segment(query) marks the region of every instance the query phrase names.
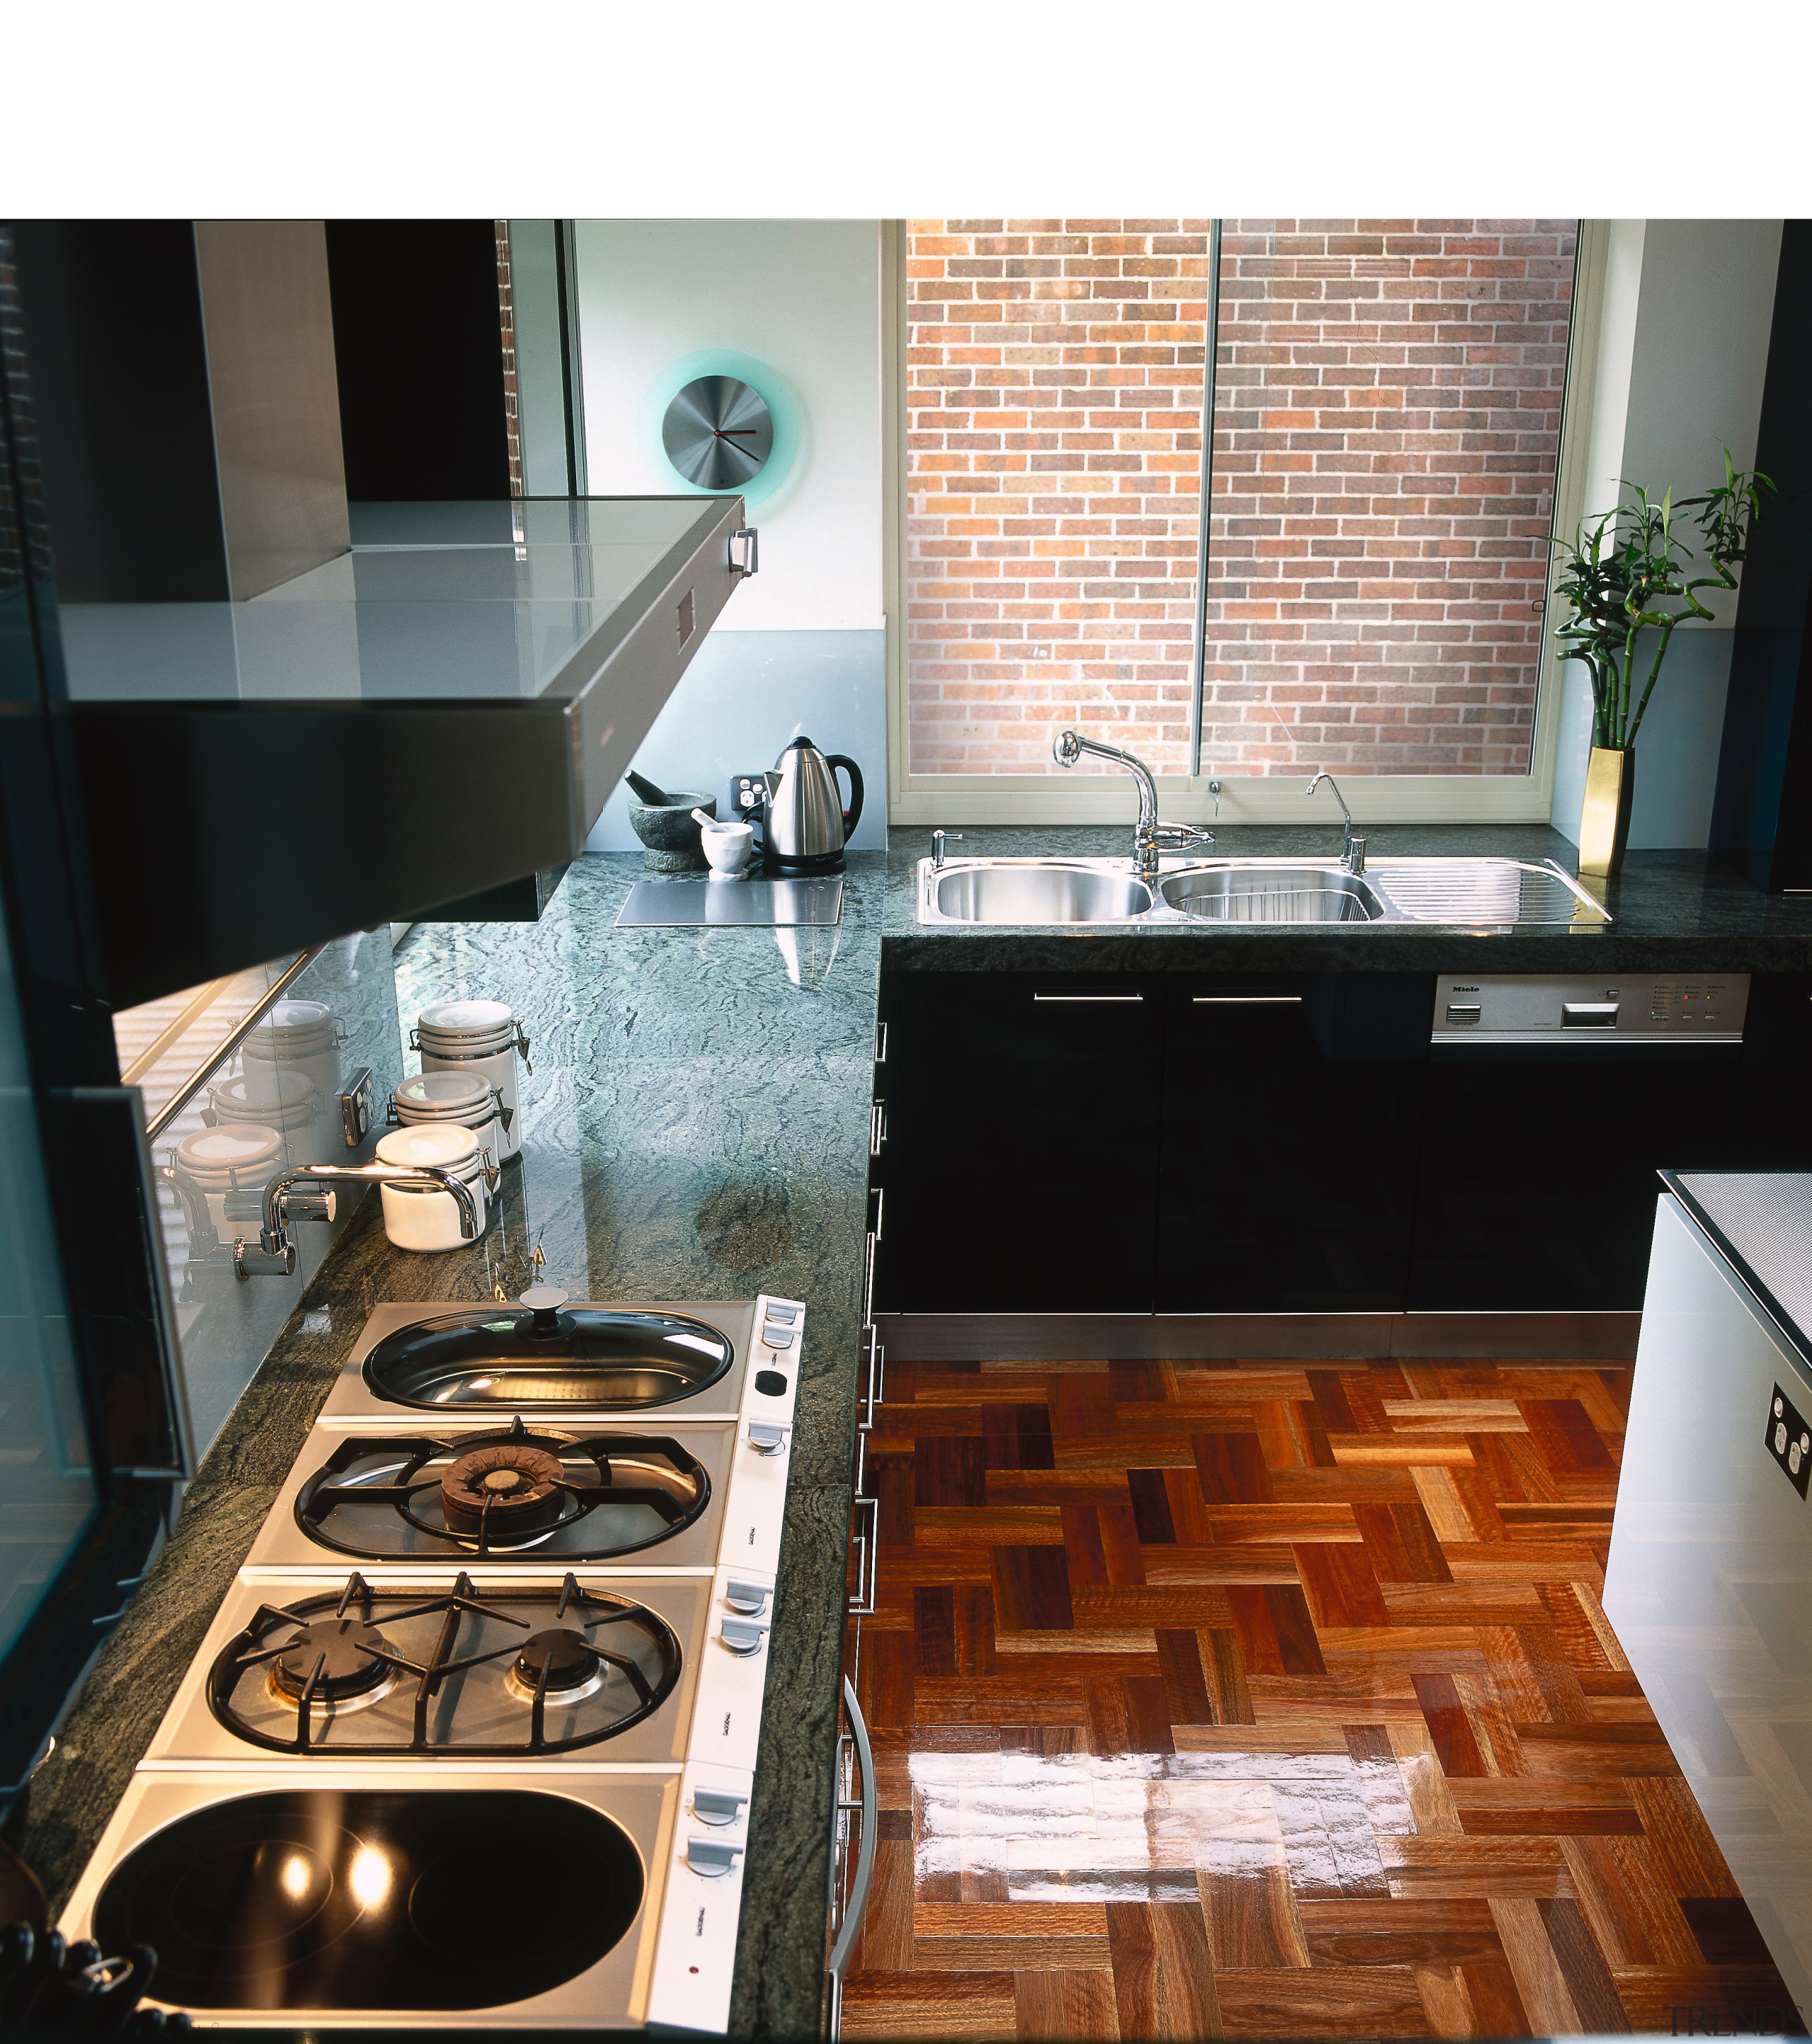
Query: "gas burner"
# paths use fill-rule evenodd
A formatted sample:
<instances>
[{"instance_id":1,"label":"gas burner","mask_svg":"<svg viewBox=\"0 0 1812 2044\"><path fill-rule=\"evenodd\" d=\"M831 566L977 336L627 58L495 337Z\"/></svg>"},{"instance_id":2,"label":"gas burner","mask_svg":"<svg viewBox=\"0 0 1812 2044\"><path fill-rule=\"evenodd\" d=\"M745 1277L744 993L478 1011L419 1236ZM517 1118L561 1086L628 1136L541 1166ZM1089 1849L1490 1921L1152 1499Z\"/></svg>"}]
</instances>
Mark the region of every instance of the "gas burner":
<instances>
[{"instance_id":1,"label":"gas burner","mask_svg":"<svg viewBox=\"0 0 1812 2044\"><path fill-rule=\"evenodd\" d=\"M662 1616L627 1596L583 1588L570 1573L561 1581L507 1580L486 1584L483 1596L464 1572L422 1588L374 1586L354 1573L340 1591L302 1598L286 1609L263 1604L217 1656L207 1676L206 1701L217 1720L239 1739L272 1751L335 1757L477 1755L537 1756L567 1753L611 1739L656 1712L679 1683L681 1642Z\"/></svg>"},{"instance_id":2,"label":"gas burner","mask_svg":"<svg viewBox=\"0 0 1812 2044\"><path fill-rule=\"evenodd\" d=\"M373 1625L344 1616L302 1623L299 1631L270 1664L270 1684L275 1696L297 1704L308 1693L318 1700L337 1704L371 1697L371 1692L394 1685L397 1673L395 1653L384 1635Z\"/></svg>"},{"instance_id":3,"label":"gas burner","mask_svg":"<svg viewBox=\"0 0 1812 2044\"><path fill-rule=\"evenodd\" d=\"M519 1416L509 1426L442 1438L359 1436L342 1441L296 1493L294 1519L312 1542L364 1558L383 1560L442 1556L491 1559L541 1547L568 1564L627 1554L656 1544L698 1522L711 1500L711 1479L698 1458L672 1437L620 1434L576 1436L562 1432L527 1431Z\"/></svg>"},{"instance_id":4,"label":"gas burner","mask_svg":"<svg viewBox=\"0 0 1812 2044\"><path fill-rule=\"evenodd\" d=\"M440 1477L440 1502L448 1530L467 1535L488 1530L494 1540L506 1541L556 1525L563 1514L563 1489L568 1486L567 1472L559 1457L524 1440L482 1447L462 1455Z\"/></svg>"},{"instance_id":5,"label":"gas burner","mask_svg":"<svg viewBox=\"0 0 1812 2044\"><path fill-rule=\"evenodd\" d=\"M558 1627L533 1633L523 1644L506 1679L513 1690L532 1703L538 1692L558 1696L568 1702L596 1692L605 1679L603 1658L584 1635L568 1627Z\"/></svg>"}]
</instances>

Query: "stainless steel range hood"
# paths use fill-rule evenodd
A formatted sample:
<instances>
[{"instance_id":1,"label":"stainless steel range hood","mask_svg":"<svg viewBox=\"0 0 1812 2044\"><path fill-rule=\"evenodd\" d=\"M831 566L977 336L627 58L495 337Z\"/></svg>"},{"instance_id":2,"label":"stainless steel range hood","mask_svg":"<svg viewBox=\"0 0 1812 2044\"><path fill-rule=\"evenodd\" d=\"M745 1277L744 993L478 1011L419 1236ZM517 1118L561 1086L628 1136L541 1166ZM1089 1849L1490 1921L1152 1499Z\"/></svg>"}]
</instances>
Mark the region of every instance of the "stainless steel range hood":
<instances>
[{"instance_id":1,"label":"stainless steel range hood","mask_svg":"<svg viewBox=\"0 0 1812 2044\"><path fill-rule=\"evenodd\" d=\"M125 1005L355 928L407 917L571 859L741 574L742 498L682 497L351 505L352 549L244 602L63 603L60 614L76 749L101 899L110 991Z\"/></svg>"},{"instance_id":2,"label":"stainless steel range hood","mask_svg":"<svg viewBox=\"0 0 1812 2044\"><path fill-rule=\"evenodd\" d=\"M0 227L0 263L16 263L27 357L43 492L35 574L56 604L110 1000L125 1007L333 937L529 882L569 861L739 578L740 496L445 499L444 474L391 463L433 501L348 503L336 325L378 317L356 294L342 303L323 222L39 221ZM433 381L442 335L429 321L402 336L391 305L377 410L452 445L476 431L507 471L504 371ZM448 318L498 319L488 255ZM367 362L352 443L373 429ZM480 498L488 467L454 470Z\"/></svg>"}]
</instances>

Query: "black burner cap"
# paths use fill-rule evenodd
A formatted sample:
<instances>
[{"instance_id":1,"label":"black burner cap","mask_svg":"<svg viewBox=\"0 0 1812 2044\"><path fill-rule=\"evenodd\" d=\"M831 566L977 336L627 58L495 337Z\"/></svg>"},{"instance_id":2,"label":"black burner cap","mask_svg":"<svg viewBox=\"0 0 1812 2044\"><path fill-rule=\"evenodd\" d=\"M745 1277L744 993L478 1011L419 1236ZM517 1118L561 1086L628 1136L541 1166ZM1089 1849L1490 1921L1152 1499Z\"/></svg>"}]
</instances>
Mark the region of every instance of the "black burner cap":
<instances>
[{"instance_id":1,"label":"black burner cap","mask_svg":"<svg viewBox=\"0 0 1812 2044\"><path fill-rule=\"evenodd\" d=\"M299 1699L318 1661L323 1664L314 1691L317 1697L333 1699L356 1696L379 1685L391 1666L383 1656L391 1652L389 1642L375 1626L350 1617L320 1619L303 1625L273 1664L273 1680L282 1693Z\"/></svg>"},{"instance_id":2,"label":"black burner cap","mask_svg":"<svg viewBox=\"0 0 1812 2044\"><path fill-rule=\"evenodd\" d=\"M600 1665L600 1656L583 1634L570 1627L555 1627L533 1634L523 1644L513 1669L517 1681L532 1692L539 1685L544 1662L548 1668L547 1690L549 1693L578 1687L591 1679Z\"/></svg>"},{"instance_id":3,"label":"black burner cap","mask_svg":"<svg viewBox=\"0 0 1812 2044\"><path fill-rule=\"evenodd\" d=\"M754 1381L756 1389L764 1395L779 1397L787 1391L788 1379L779 1372L770 1370L762 1370L756 1373Z\"/></svg>"}]
</instances>

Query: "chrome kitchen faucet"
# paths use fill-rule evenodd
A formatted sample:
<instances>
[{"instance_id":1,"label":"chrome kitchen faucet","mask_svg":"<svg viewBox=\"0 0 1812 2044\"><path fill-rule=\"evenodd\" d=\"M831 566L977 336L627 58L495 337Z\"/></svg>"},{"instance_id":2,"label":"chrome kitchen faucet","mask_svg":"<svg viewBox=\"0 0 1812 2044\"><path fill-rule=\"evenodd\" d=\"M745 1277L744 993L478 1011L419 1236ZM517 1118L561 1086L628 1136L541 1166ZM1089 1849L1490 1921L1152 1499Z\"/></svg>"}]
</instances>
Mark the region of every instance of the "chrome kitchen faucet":
<instances>
[{"instance_id":1,"label":"chrome kitchen faucet","mask_svg":"<svg viewBox=\"0 0 1812 2044\"><path fill-rule=\"evenodd\" d=\"M1065 730L1053 742L1053 756L1062 766L1071 768L1085 753L1121 766L1134 776L1139 790L1139 816L1135 828L1134 859L1140 876L1149 879L1158 873L1160 847L1179 849L1194 843L1211 843L1215 840L1212 831L1191 824L1165 824L1158 820L1156 784L1149 767L1129 752L1092 740L1072 730Z\"/></svg>"},{"instance_id":2,"label":"chrome kitchen faucet","mask_svg":"<svg viewBox=\"0 0 1812 2044\"><path fill-rule=\"evenodd\" d=\"M1344 870L1357 876L1364 874L1366 837L1354 833L1351 814L1332 774L1321 770L1310 782L1305 793L1312 796L1324 782L1329 786L1341 807L1345 821L1341 864Z\"/></svg>"},{"instance_id":3,"label":"chrome kitchen faucet","mask_svg":"<svg viewBox=\"0 0 1812 2044\"><path fill-rule=\"evenodd\" d=\"M287 1276L294 1273L297 1251L288 1231L290 1220L301 1219L333 1220L334 1211L331 1192L296 1191L296 1187L310 1184L396 1185L417 1189L443 1189L453 1196L460 1213L461 1236L471 1241L479 1234L479 1210L471 1185L441 1166L395 1166L375 1163L361 1166L313 1164L295 1167L277 1174L264 1187L262 1205L262 1226L256 1245L242 1238L234 1241L234 1262L237 1278L244 1280L257 1275ZM487 1162L483 1165L487 1190L494 1190L498 1175L497 1167Z\"/></svg>"}]
</instances>

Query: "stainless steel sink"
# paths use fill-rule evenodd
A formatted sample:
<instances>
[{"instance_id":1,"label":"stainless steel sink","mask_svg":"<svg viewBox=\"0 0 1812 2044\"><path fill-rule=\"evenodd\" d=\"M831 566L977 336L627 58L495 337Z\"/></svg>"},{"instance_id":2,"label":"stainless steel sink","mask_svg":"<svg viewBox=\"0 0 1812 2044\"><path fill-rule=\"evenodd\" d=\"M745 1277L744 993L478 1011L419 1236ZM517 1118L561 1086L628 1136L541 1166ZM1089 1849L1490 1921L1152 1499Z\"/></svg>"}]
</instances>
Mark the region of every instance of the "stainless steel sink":
<instances>
[{"instance_id":1,"label":"stainless steel sink","mask_svg":"<svg viewBox=\"0 0 1812 2044\"><path fill-rule=\"evenodd\" d=\"M928 871L923 901L933 912L921 920L1002 924L1098 923L1133 920L1152 909L1152 893L1140 879L1109 861L1070 863L1038 861L983 861L954 864Z\"/></svg>"},{"instance_id":2,"label":"stainless steel sink","mask_svg":"<svg viewBox=\"0 0 1812 2044\"><path fill-rule=\"evenodd\" d=\"M1338 859L1163 859L1155 889L1137 877L1129 859L980 859L918 863L918 918L920 923L1022 925L1119 924L1157 929L1203 924L1269 926L1335 924L1361 928L1414 924L1498 931L1529 926L1602 927L1612 916L1572 877L1554 863L1502 858L1380 858L1372 859L1363 877L1345 871Z\"/></svg>"},{"instance_id":3,"label":"stainless steel sink","mask_svg":"<svg viewBox=\"0 0 1812 2044\"><path fill-rule=\"evenodd\" d=\"M1183 870L1160 879L1158 891L1164 904L1188 916L1226 923L1276 924L1372 922L1385 919L1386 906L1368 882L1337 866L1228 862Z\"/></svg>"}]
</instances>

